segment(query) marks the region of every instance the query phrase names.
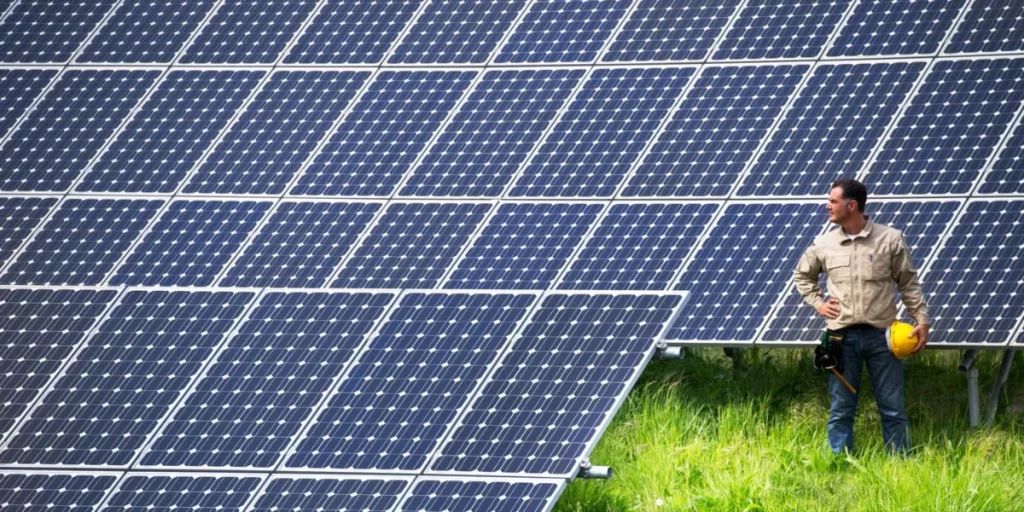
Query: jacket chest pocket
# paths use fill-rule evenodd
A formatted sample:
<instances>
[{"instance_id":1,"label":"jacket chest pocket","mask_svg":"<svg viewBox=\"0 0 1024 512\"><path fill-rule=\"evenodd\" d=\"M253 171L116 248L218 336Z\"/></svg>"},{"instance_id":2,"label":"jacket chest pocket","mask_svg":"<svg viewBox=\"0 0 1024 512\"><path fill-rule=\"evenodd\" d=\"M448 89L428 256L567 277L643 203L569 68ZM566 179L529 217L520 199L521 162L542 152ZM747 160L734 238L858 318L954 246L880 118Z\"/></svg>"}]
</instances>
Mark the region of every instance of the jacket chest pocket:
<instances>
[{"instance_id":1,"label":"jacket chest pocket","mask_svg":"<svg viewBox=\"0 0 1024 512\"><path fill-rule=\"evenodd\" d=\"M875 281L885 281L891 279L891 258L889 254L881 253L875 253L864 257L862 267L865 271L865 276L866 280Z\"/></svg>"},{"instance_id":2,"label":"jacket chest pocket","mask_svg":"<svg viewBox=\"0 0 1024 512\"><path fill-rule=\"evenodd\" d=\"M827 272L829 279L837 283L847 282L851 279L850 257L847 255L835 255L827 257L826 264Z\"/></svg>"}]
</instances>

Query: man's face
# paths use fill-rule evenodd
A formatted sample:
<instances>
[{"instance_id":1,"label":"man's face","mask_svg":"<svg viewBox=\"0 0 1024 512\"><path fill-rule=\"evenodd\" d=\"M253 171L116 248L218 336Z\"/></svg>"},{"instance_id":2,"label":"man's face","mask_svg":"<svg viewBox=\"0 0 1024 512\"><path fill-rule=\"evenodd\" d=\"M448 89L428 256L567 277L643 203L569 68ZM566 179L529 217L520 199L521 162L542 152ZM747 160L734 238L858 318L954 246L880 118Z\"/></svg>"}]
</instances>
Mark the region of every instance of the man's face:
<instances>
[{"instance_id":1,"label":"man's face","mask_svg":"<svg viewBox=\"0 0 1024 512\"><path fill-rule=\"evenodd\" d=\"M826 207L829 213L829 221L833 223L840 224L847 220L853 212L854 204L852 201L843 199L842 195L843 191L841 187L836 187L831 190Z\"/></svg>"}]
</instances>

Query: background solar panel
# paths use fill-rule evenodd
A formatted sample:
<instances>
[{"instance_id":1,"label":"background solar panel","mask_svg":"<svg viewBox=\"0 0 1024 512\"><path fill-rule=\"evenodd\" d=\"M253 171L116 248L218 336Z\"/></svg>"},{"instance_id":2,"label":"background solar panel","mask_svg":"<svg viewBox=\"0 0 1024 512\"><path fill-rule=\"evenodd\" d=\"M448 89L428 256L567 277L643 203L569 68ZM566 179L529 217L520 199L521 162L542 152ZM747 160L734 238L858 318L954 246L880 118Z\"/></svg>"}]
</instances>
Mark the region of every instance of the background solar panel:
<instances>
[{"instance_id":1,"label":"background solar panel","mask_svg":"<svg viewBox=\"0 0 1024 512\"><path fill-rule=\"evenodd\" d=\"M94 510L117 480L117 476L112 474L40 474L0 473L0 499L5 510L64 512L86 512Z\"/></svg>"},{"instance_id":2,"label":"background solar panel","mask_svg":"<svg viewBox=\"0 0 1024 512\"><path fill-rule=\"evenodd\" d=\"M621 19L629 10L632 0L536 0L512 33L506 43L495 58L495 63L594 62L605 42L609 38Z\"/></svg>"},{"instance_id":3,"label":"background solar panel","mask_svg":"<svg viewBox=\"0 0 1024 512\"><path fill-rule=\"evenodd\" d=\"M433 512L463 510L503 512L538 512L550 510L564 486L564 482L553 480L495 480L444 478L419 478L397 511Z\"/></svg>"},{"instance_id":4,"label":"background solar panel","mask_svg":"<svg viewBox=\"0 0 1024 512\"><path fill-rule=\"evenodd\" d=\"M0 197L0 266L7 263L14 253L32 233L41 220L47 216L50 210L57 202L57 198L27 197Z\"/></svg>"},{"instance_id":5,"label":"background solar panel","mask_svg":"<svg viewBox=\"0 0 1024 512\"><path fill-rule=\"evenodd\" d=\"M128 512L171 512L181 510L189 510L195 512L222 512L241 511L261 482L262 478L238 476L152 475L150 476L128 476L112 494L103 510Z\"/></svg>"},{"instance_id":6,"label":"background solar panel","mask_svg":"<svg viewBox=\"0 0 1024 512\"><path fill-rule=\"evenodd\" d=\"M172 203L110 279L111 284L120 285L175 286L207 286L213 284L215 278L270 208L270 201L177 201Z\"/></svg>"},{"instance_id":7,"label":"background solar panel","mask_svg":"<svg viewBox=\"0 0 1024 512\"><path fill-rule=\"evenodd\" d=\"M250 292L129 291L121 300L42 400L30 411L16 434L0 452L1 464L127 465L176 400L254 296Z\"/></svg>"},{"instance_id":8,"label":"background solar panel","mask_svg":"<svg viewBox=\"0 0 1024 512\"><path fill-rule=\"evenodd\" d=\"M740 174L809 68L805 65L783 66L709 67L705 68L631 178L621 194L627 197L706 196L726 196Z\"/></svg>"},{"instance_id":9,"label":"background solar panel","mask_svg":"<svg viewBox=\"0 0 1024 512\"><path fill-rule=\"evenodd\" d=\"M0 163L3 171L0 175L0 187L4 190L31 191L62 191L68 189L74 181L155 81L161 72L150 70L73 70L65 72L0 149Z\"/></svg>"},{"instance_id":10,"label":"background solar panel","mask_svg":"<svg viewBox=\"0 0 1024 512\"><path fill-rule=\"evenodd\" d=\"M302 511L342 511L387 512L392 511L410 483L407 479L393 478L323 478L279 478L271 480L252 508L252 512Z\"/></svg>"},{"instance_id":11,"label":"background solar panel","mask_svg":"<svg viewBox=\"0 0 1024 512\"><path fill-rule=\"evenodd\" d=\"M786 113L739 189L739 195L824 195L832 182L840 177L855 176L868 158L925 68L925 61L886 63L823 65L817 68Z\"/></svg>"},{"instance_id":12,"label":"background solar panel","mask_svg":"<svg viewBox=\"0 0 1024 512\"><path fill-rule=\"evenodd\" d=\"M619 61L691 61L704 59L741 2L737 0L639 0L633 13L622 28L602 59L606 62Z\"/></svg>"},{"instance_id":13,"label":"background solar panel","mask_svg":"<svg viewBox=\"0 0 1024 512\"><path fill-rule=\"evenodd\" d=\"M907 2L897 2L878 0L861 0L843 26L828 52L828 56L914 55L935 54L967 0L919 0Z\"/></svg>"},{"instance_id":14,"label":"background solar panel","mask_svg":"<svg viewBox=\"0 0 1024 512\"><path fill-rule=\"evenodd\" d=\"M175 191L201 156L263 77L263 71L171 71L113 141L78 186L79 192L149 192L170 193Z\"/></svg>"},{"instance_id":15,"label":"background solar panel","mask_svg":"<svg viewBox=\"0 0 1024 512\"><path fill-rule=\"evenodd\" d=\"M68 61L116 3L114 0L97 0L85 3L71 0L20 0L0 25L0 62L9 63L23 62L42 63L60 63Z\"/></svg>"},{"instance_id":16,"label":"background solar panel","mask_svg":"<svg viewBox=\"0 0 1024 512\"><path fill-rule=\"evenodd\" d=\"M369 76L369 72L303 71L281 71L273 74L246 107L244 112L211 151L184 189L184 193L237 194L282 194L303 163L335 121L344 111L359 88Z\"/></svg>"},{"instance_id":17,"label":"background solar panel","mask_svg":"<svg viewBox=\"0 0 1024 512\"><path fill-rule=\"evenodd\" d=\"M518 335L429 467L433 471L471 473L507 473L572 477L579 470L579 459L587 454L654 352L655 342L672 318L682 299L680 295L555 294L546 296Z\"/></svg>"},{"instance_id":18,"label":"background solar panel","mask_svg":"<svg viewBox=\"0 0 1024 512\"><path fill-rule=\"evenodd\" d=\"M120 4L77 58L76 63L170 63L215 4L215 0L129 0Z\"/></svg>"},{"instance_id":19,"label":"background solar panel","mask_svg":"<svg viewBox=\"0 0 1024 512\"><path fill-rule=\"evenodd\" d=\"M971 60L937 61L926 77L865 177L866 181L873 184L873 193L880 194L963 194L968 192L1024 101L1024 59L995 59L991 60Z\"/></svg>"},{"instance_id":20,"label":"background solar panel","mask_svg":"<svg viewBox=\"0 0 1024 512\"><path fill-rule=\"evenodd\" d=\"M407 0L350 0L343 2L325 2L283 61L290 64L298 63L307 64L377 63L382 60L386 53L417 10L422 2Z\"/></svg>"},{"instance_id":21,"label":"background solar panel","mask_svg":"<svg viewBox=\"0 0 1024 512\"><path fill-rule=\"evenodd\" d=\"M472 82L477 73L472 71L386 71L379 74L301 176L291 193L308 195L375 196L389 196L438 128Z\"/></svg>"},{"instance_id":22,"label":"background solar panel","mask_svg":"<svg viewBox=\"0 0 1024 512\"><path fill-rule=\"evenodd\" d=\"M331 287L357 287L423 289L435 287L492 207L492 203L397 203L391 203L340 271Z\"/></svg>"},{"instance_id":23,"label":"background solar panel","mask_svg":"<svg viewBox=\"0 0 1024 512\"><path fill-rule=\"evenodd\" d=\"M580 69L489 71L469 96L412 173L400 193L407 196L499 196L568 98L585 72Z\"/></svg>"},{"instance_id":24,"label":"background solar panel","mask_svg":"<svg viewBox=\"0 0 1024 512\"><path fill-rule=\"evenodd\" d=\"M716 60L731 59L812 58L817 57L851 4L853 0L750 0L742 8L714 54Z\"/></svg>"},{"instance_id":25,"label":"background solar panel","mask_svg":"<svg viewBox=\"0 0 1024 512\"><path fill-rule=\"evenodd\" d=\"M261 300L231 339L144 455L140 464L147 466L228 467L235 468L273 468L305 421L309 417L394 297L391 293L270 293Z\"/></svg>"},{"instance_id":26,"label":"background solar panel","mask_svg":"<svg viewBox=\"0 0 1024 512\"><path fill-rule=\"evenodd\" d=\"M182 63L222 63L271 64L276 62L288 43L313 11L318 2L314 0L262 0L257 3L246 0L222 0L223 2L214 15L200 31L181 59Z\"/></svg>"},{"instance_id":27,"label":"background solar panel","mask_svg":"<svg viewBox=\"0 0 1024 512\"><path fill-rule=\"evenodd\" d=\"M1017 126L982 181L978 192L983 193L1006 194L1024 194L1024 123L1018 122Z\"/></svg>"},{"instance_id":28,"label":"background solar panel","mask_svg":"<svg viewBox=\"0 0 1024 512\"><path fill-rule=\"evenodd\" d=\"M388 61L391 63L485 63L524 8L529 0L432 0L403 38Z\"/></svg>"},{"instance_id":29,"label":"background solar panel","mask_svg":"<svg viewBox=\"0 0 1024 512\"><path fill-rule=\"evenodd\" d=\"M516 182L509 196L612 196L674 103L693 74L694 68L616 68L597 70L589 77Z\"/></svg>"},{"instance_id":30,"label":"background solar panel","mask_svg":"<svg viewBox=\"0 0 1024 512\"><path fill-rule=\"evenodd\" d=\"M2 141L8 132L16 123L19 118L24 115L34 101L57 74L58 70L48 69L0 69L0 141ZM2 169L7 169L7 163L4 161Z\"/></svg>"},{"instance_id":31,"label":"background solar panel","mask_svg":"<svg viewBox=\"0 0 1024 512\"><path fill-rule=\"evenodd\" d=\"M545 289L551 284L603 209L602 204L588 203L502 203L443 284L447 288L490 289Z\"/></svg>"},{"instance_id":32,"label":"background solar panel","mask_svg":"<svg viewBox=\"0 0 1024 512\"><path fill-rule=\"evenodd\" d=\"M948 53L994 52L1024 51L1024 19L1018 6L1013 3L1000 0L973 0L968 7L963 19L958 26L944 51Z\"/></svg>"},{"instance_id":33,"label":"background solar panel","mask_svg":"<svg viewBox=\"0 0 1024 512\"><path fill-rule=\"evenodd\" d=\"M432 293L405 294L378 333L357 357L356 362L286 463L288 468L322 468L385 471L420 471L506 344L534 302L536 294Z\"/></svg>"}]
</instances>

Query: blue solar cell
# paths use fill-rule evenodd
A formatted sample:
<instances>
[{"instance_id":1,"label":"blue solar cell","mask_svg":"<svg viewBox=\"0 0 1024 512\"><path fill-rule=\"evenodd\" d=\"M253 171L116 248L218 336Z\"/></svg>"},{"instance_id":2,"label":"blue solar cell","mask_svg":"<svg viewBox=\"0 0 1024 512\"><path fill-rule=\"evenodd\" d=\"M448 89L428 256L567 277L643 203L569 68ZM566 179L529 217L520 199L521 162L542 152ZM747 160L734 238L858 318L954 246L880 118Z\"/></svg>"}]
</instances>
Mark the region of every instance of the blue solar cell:
<instances>
[{"instance_id":1,"label":"blue solar cell","mask_svg":"<svg viewBox=\"0 0 1024 512\"><path fill-rule=\"evenodd\" d=\"M80 63L170 63L215 4L215 0L130 0L121 4L75 60Z\"/></svg>"},{"instance_id":2,"label":"blue solar cell","mask_svg":"<svg viewBox=\"0 0 1024 512\"><path fill-rule=\"evenodd\" d=\"M86 290L0 289L0 352L0 365L3 369L0 379L0 403L5 404L0 410L0 432L8 433L17 419L37 397L47 383L90 329L117 294L111 290Z\"/></svg>"},{"instance_id":3,"label":"blue solar cell","mask_svg":"<svg viewBox=\"0 0 1024 512\"><path fill-rule=\"evenodd\" d=\"M2 69L0 73L0 141L4 137L22 115L24 115L32 103L56 75L58 71L50 69Z\"/></svg>"},{"instance_id":4,"label":"blue solar cell","mask_svg":"<svg viewBox=\"0 0 1024 512\"><path fill-rule=\"evenodd\" d=\"M433 512L465 510L500 512L544 512L552 509L564 486L564 482L549 480L512 480L504 481L494 480L447 478L428 478L418 478L412 490L403 501L398 511Z\"/></svg>"},{"instance_id":5,"label":"blue solar cell","mask_svg":"<svg viewBox=\"0 0 1024 512\"><path fill-rule=\"evenodd\" d=\"M185 193L235 194L281 194L305 161L369 76L368 72L322 71L281 71L273 74L247 106L239 118L211 151L184 189Z\"/></svg>"},{"instance_id":6,"label":"blue solar cell","mask_svg":"<svg viewBox=\"0 0 1024 512\"><path fill-rule=\"evenodd\" d=\"M602 210L602 205L591 203L507 203L500 205L444 284L444 288L494 289L545 289L552 283Z\"/></svg>"},{"instance_id":7,"label":"blue solar cell","mask_svg":"<svg viewBox=\"0 0 1024 512\"><path fill-rule=\"evenodd\" d=\"M866 176L866 182L873 183L873 192L883 194L963 194L969 191L1024 100L1024 59L1012 59L940 61L936 62L903 114Z\"/></svg>"},{"instance_id":8,"label":"blue solar cell","mask_svg":"<svg viewBox=\"0 0 1024 512\"><path fill-rule=\"evenodd\" d=\"M512 70L488 72L466 100L416 168L400 193L407 196L499 196L562 107L585 72L581 69L543 69L539 70Z\"/></svg>"},{"instance_id":9,"label":"blue solar cell","mask_svg":"<svg viewBox=\"0 0 1024 512\"><path fill-rule=\"evenodd\" d=\"M144 104L139 107L132 119L116 137L77 187L79 192L150 192L169 193L174 192L203 154L262 78L263 71L171 71Z\"/></svg>"},{"instance_id":10,"label":"blue solar cell","mask_svg":"<svg viewBox=\"0 0 1024 512\"><path fill-rule=\"evenodd\" d=\"M739 189L738 195L811 195L826 194L830 184L841 177L856 176L896 114L924 69L925 62L896 62L892 63L822 65L817 68L786 113Z\"/></svg>"},{"instance_id":11,"label":"blue solar cell","mask_svg":"<svg viewBox=\"0 0 1024 512\"><path fill-rule=\"evenodd\" d=\"M819 203L734 203L728 205L693 257L678 283L678 288L692 291L691 299L668 335L669 339L696 342L723 342L742 343L751 342L780 295L789 283L795 263L827 221L823 205Z\"/></svg>"},{"instance_id":12,"label":"blue solar cell","mask_svg":"<svg viewBox=\"0 0 1024 512\"><path fill-rule=\"evenodd\" d=\"M503 358L431 465L433 471L533 474L572 477L579 470L579 460L586 455L653 354L656 340L683 299L680 295L580 294L553 294L545 297Z\"/></svg>"},{"instance_id":13,"label":"blue solar cell","mask_svg":"<svg viewBox=\"0 0 1024 512\"><path fill-rule=\"evenodd\" d=\"M944 51L948 53L993 52L1007 52L1024 50L1024 18L1019 5L1003 0L973 0Z\"/></svg>"},{"instance_id":14,"label":"blue solar cell","mask_svg":"<svg viewBox=\"0 0 1024 512\"><path fill-rule=\"evenodd\" d=\"M741 2L737 0L640 0L631 16L622 28L602 59L603 62L622 61L680 61L704 59Z\"/></svg>"},{"instance_id":15,"label":"blue solar cell","mask_svg":"<svg viewBox=\"0 0 1024 512\"><path fill-rule=\"evenodd\" d=\"M492 203L391 203L342 269L331 286L351 288L356 287L382 288L426 289L435 287L492 207Z\"/></svg>"},{"instance_id":16,"label":"blue solar cell","mask_svg":"<svg viewBox=\"0 0 1024 512\"><path fill-rule=\"evenodd\" d=\"M866 0L859 2L840 30L827 54L831 56L859 56L933 54L937 52L946 34L957 18L961 9L968 0L923 0L896 2L889 0Z\"/></svg>"},{"instance_id":17,"label":"blue solar cell","mask_svg":"<svg viewBox=\"0 0 1024 512\"><path fill-rule=\"evenodd\" d=\"M809 68L805 65L781 66L709 67L703 71L629 181L621 195L629 197L703 196L723 196L727 194Z\"/></svg>"},{"instance_id":18,"label":"blue solar cell","mask_svg":"<svg viewBox=\"0 0 1024 512\"><path fill-rule=\"evenodd\" d=\"M981 184L979 192L984 193L1013 194L1024 194L1024 123L1019 123Z\"/></svg>"},{"instance_id":19,"label":"blue solar cell","mask_svg":"<svg viewBox=\"0 0 1024 512\"><path fill-rule=\"evenodd\" d=\"M693 74L694 68L614 68L596 70L587 80L516 182L509 196L612 196L674 103Z\"/></svg>"},{"instance_id":20,"label":"blue solar cell","mask_svg":"<svg viewBox=\"0 0 1024 512\"><path fill-rule=\"evenodd\" d=\"M69 187L160 75L159 70L69 70L62 76L0 149L0 187L4 190L33 191L64 191Z\"/></svg>"},{"instance_id":21,"label":"blue solar cell","mask_svg":"<svg viewBox=\"0 0 1024 512\"><path fill-rule=\"evenodd\" d=\"M240 512L261 483L263 477L226 476L164 475L136 476L127 476L102 509L106 511L133 512L173 512L187 510L194 512Z\"/></svg>"},{"instance_id":22,"label":"blue solar cell","mask_svg":"<svg viewBox=\"0 0 1024 512\"><path fill-rule=\"evenodd\" d=\"M562 289L665 290L718 208L718 204L684 203L627 203L612 205L557 286Z\"/></svg>"},{"instance_id":23,"label":"blue solar cell","mask_svg":"<svg viewBox=\"0 0 1024 512\"><path fill-rule=\"evenodd\" d=\"M0 62L9 63L22 62L45 63L60 63L68 61L115 4L115 0L99 0L88 2L65 0L20 0L0 25Z\"/></svg>"},{"instance_id":24,"label":"blue solar cell","mask_svg":"<svg viewBox=\"0 0 1024 512\"><path fill-rule=\"evenodd\" d=\"M162 206L163 200L68 199L38 231L29 245L21 251L17 259L0 277L0 283L9 284L78 285L99 285Z\"/></svg>"},{"instance_id":25,"label":"blue solar cell","mask_svg":"<svg viewBox=\"0 0 1024 512\"><path fill-rule=\"evenodd\" d=\"M524 7L529 3L525 0L435 0L430 3L401 41L389 60L390 63L485 63Z\"/></svg>"},{"instance_id":26,"label":"blue solar cell","mask_svg":"<svg viewBox=\"0 0 1024 512\"><path fill-rule=\"evenodd\" d=\"M714 55L715 59L810 58L818 56L853 0L749 0L738 14L731 28L722 40Z\"/></svg>"},{"instance_id":27,"label":"blue solar cell","mask_svg":"<svg viewBox=\"0 0 1024 512\"><path fill-rule=\"evenodd\" d=\"M317 288L323 286L334 270L372 220L380 205L375 203L294 202L282 203L230 268L219 285L226 286ZM376 287L369 283L359 283L362 288Z\"/></svg>"},{"instance_id":28,"label":"blue solar cell","mask_svg":"<svg viewBox=\"0 0 1024 512\"><path fill-rule=\"evenodd\" d=\"M324 5L300 37L284 60L287 64L366 64L379 62L415 13L421 2L406 0L349 0L344 2L329 2Z\"/></svg>"},{"instance_id":29,"label":"blue solar cell","mask_svg":"<svg viewBox=\"0 0 1024 512\"><path fill-rule=\"evenodd\" d=\"M437 293L416 293L405 295L341 382L338 389L287 461L288 468L316 468L405 471L420 470L499 355L536 298L535 294Z\"/></svg>"},{"instance_id":30,"label":"blue solar cell","mask_svg":"<svg viewBox=\"0 0 1024 512\"><path fill-rule=\"evenodd\" d=\"M179 201L171 204L156 222L142 242L137 245L122 265L116 269L109 281L114 285L181 286L209 286L270 208L270 201Z\"/></svg>"},{"instance_id":31,"label":"blue solar cell","mask_svg":"<svg viewBox=\"0 0 1024 512\"><path fill-rule=\"evenodd\" d=\"M628 12L632 0L536 0L495 58L495 63L582 62L593 62L623 16Z\"/></svg>"},{"instance_id":32,"label":"blue solar cell","mask_svg":"<svg viewBox=\"0 0 1024 512\"><path fill-rule=\"evenodd\" d=\"M181 59L182 63L259 64L274 64L317 5L317 0L262 0L257 3L246 0L225 0L214 15L200 31Z\"/></svg>"},{"instance_id":33,"label":"blue solar cell","mask_svg":"<svg viewBox=\"0 0 1024 512\"><path fill-rule=\"evenodd\" d=\"M117 480L117 475L85 474L34 474L0 473L0 492L5 510L27 512L89 512L94 510Z\"/></svg>"},{"instance_id":34,"label":"blue solar cell","mask_svg":"<svg viewBox=\"0 0 1024 512\"><path fill-rule=\"evenodd\" d=\"M392 511L410 483L406 480L394 478L334 478L322 477L320 478L279 478L271 480L266 489L260 496L251 510L257 512L302 511L339 511L388 512Z\"/></svg>"},{"instance_id":35,"label":"blue solar cell","mask_svg":"<svg viewBox=\"0 0 1024 512\"><path fill-rule=\"evenodd\" d=\"M477 74L471 71L386 71L379 74L302 175L291 194L358 196L389 196L451 110L463 95Z\"/></svg>"},{"instance_id":36,"label":"blue solar cell","mask_svg":"<svg viewBox=\"0 0 1024 512\"><path fill-rule=\"evenodd\" d=\"M0 266L6 263L25 240L29 237L41 220L47 216L51 208L57 203L57 199L53 198L19 197L0 197Z\"/></svg>"},{"instance_id":37,"label":"blue solar cell","mask_svg":"<svg viewBox=\"0 0 1024 512\"><path fill-rule=\"evenodd\" d=\"M388 293L270 293L262 299L216 359L144 455L140 464L147 466L231 467L236 468L273 468L305 421L313 412L363 340L384 313L395 295Z\"/></svg>"},{"instance_id":38,"label":"blue solar cell","mask_svg":"<svg viewBox=\"0 0 1024 512\"><path fill-rule=\"evenodd\" d=\"M149 436L243 311L254 294L246 292L128 291L38 405L31 410L17 433L0 452L0 464L126 465Z\"/></svg>"}]
</instances>

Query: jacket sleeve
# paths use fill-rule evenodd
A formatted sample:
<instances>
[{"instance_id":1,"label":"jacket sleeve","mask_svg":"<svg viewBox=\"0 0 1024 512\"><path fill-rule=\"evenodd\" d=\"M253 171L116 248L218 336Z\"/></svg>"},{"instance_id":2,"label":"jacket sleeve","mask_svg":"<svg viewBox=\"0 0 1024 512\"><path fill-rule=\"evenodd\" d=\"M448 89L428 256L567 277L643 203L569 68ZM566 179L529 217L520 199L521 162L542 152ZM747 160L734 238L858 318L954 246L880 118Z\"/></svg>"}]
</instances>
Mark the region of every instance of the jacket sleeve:
<instances>
[{"instance_id":1,"label":"jacket sleeve","mask_svg":"<svg viewBox=\"0 0 1024 512\"><path fill-rule=\"evenodd\" d=\"M806 303L816 310L824 303L823 295L818 283L819 277L821 273L821 261L816 247L813 243L804 253L800 259L794 273L794 281L798 292L804 301Z\"/></svg>"},{"instance_id":2,"label":"jacket sleeve","mask_svg":"<svg viewBox=\"0 0 1024 512\"><path fill-rule=\"evenodd\" d=\"M930 324L927 304L918 278L918 274L913 265L909 249L901 232L898 237L892 257L892 277L896 283L902 300L910 315L918 325L926 325Z\"/></svg>"}]
</instances>

